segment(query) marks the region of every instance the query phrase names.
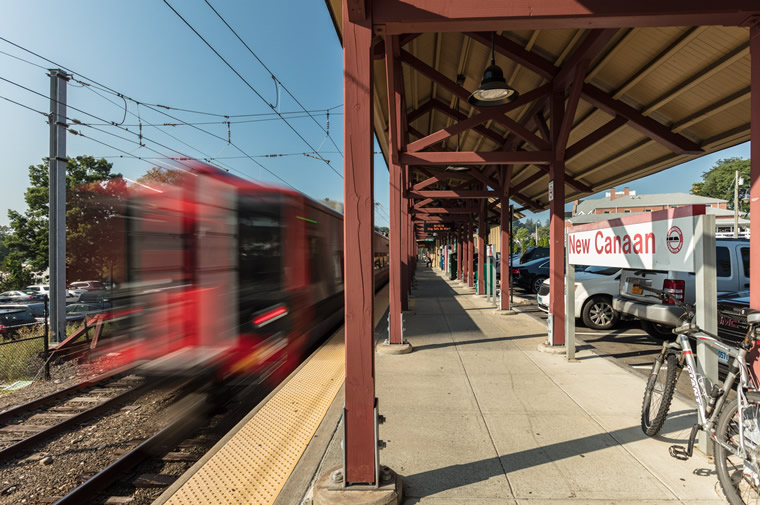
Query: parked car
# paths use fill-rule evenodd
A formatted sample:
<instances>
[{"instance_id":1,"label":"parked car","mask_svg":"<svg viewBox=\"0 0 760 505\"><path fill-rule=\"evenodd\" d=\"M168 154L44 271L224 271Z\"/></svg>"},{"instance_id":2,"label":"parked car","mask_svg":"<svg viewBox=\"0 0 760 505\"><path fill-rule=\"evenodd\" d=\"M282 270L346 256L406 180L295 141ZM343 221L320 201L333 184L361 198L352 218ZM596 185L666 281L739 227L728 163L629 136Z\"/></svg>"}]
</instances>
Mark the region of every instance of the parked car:
<instances>
[{"instance_id":1,"label":"parked car","mask_svg":"<svg viewBox=\"0 0 760 505\"><path fill-rule=\"evenodd\" d=\"M542 258L548 258L550 254L550 248L543 246L535 246L527 249L524 254L520 258L520 264L525 264L531 261Z\"/></svg>"},{"instance_id":2,"label":"parked car","mask_svg":"<svg viewBox=\"0 0 760 505\"><path fill-rule=\"evenodd\" d=\"M685 310L670 303L662 303L655 294L643 290L635 284L643 285L666 291L676 298L691 304L696 301L696 276L692 273L624 269L621 274L618 295L613 298L613 308L619 312L641 319L643 329L652 336L658 339L672 338L672 329L678 325ZM749 241L744 239L717 239L716 244L716 272L718 296L745 290L749 287L750 249Z\"/></svg>"},{"instance_id":3,"label":"parked car","mask_svg":"<svg viewBox=\"0 0 760 505\"><path fill-rule=\"evenodd\" d=\"M620 320L620 314L612 307L612 298L618 293L621 268L615 268L596 266L592 266L575 274L575 318L580 318L587 327L594 329L605 330L614 328ZM550 281L547 277L540 286L537 296L538 308L548 312L550 303Z\"/></svg>"},{"instance_id":4,"label":"parked car","mask_svg":"<svg viewBox=\"0 0 760 505\"><path fill-rule=\"evenodd\" d=\"M82 281L72 282L69 286L69 290L102 290L106 288L103 282L98 281Z\"/></svg>"},{"instance_id":5,"label":"parked car","mask_svg":"<svg viewBox=\"0 0 760 505\"><path fill-rule=\"evenodd\" d=\"M4 338L14 338L18 336L21 329L26 328L38 329L39 327L33 314L29 308L23 305L16 305L18 306L8 307L6 306L0 307L0 335Z\"/></svg>"},{"instance_id":6,"label":"parked car","mask_svg":"<svg viewBox=\"0 0 760 505\"><path fill-rule=\"evenodd\" d=\"M50 296L50 290L49 285L37 284L39 285L31 285L26 287L24 291L43 296L45 295ZM79 300L80 295L70 290L66 290L66 303L71 303L75 302Z\"/></svg>"},{"instance_id":7,"label":"parked car","mask_svg":"<svg viewBox=\"0 0 760 505\"><path fill-rule=\"evenodd\" d=\"M43 295L35 294L32 292L27 293L27 292L15 290L0 293L0 303L17 303L30 302L37 301L43 298Z\"/></svg>"},{"instance_id":8,"label":"parked car","mask_svg":"<svg viewBox=\"0 0 760 505\"><path fill-rule=\"evenodd\" d=\"M541 258L513 267L512 272L513 278L513 282L523 288L533 293L537 293L542 285L543 281L549 277L549 268L550 260L547 258Z\"/></svg>"},{"instance_id":9,"label":"parked car","mask_svg":"<svg viewBox=\"0 0 760 505\"><path fill-rule=\"evenodd\" d=\"M89 316L92 316L110 309L110 303L95 304L77 303L66 306L66 318L67 322L71 322L80 321Z\"/></svg>"}]
</instances>

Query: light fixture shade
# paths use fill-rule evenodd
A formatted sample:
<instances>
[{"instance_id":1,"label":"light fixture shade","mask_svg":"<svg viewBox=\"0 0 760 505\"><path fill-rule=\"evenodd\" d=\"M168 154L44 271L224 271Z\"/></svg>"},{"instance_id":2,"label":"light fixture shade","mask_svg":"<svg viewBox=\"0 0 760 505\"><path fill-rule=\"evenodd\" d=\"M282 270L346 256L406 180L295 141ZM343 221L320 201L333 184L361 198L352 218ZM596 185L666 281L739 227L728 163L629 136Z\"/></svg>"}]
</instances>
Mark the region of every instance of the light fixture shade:
<instances>
[{"instance_id":1,"label":"light fixture shade","mask_svg":"<svg viewBox=\"0 0 760 505\"><path fill-rule=\"evenodd\" d=\"M457 172L461 172L469 170L469 167L467 166L449 165L451 166L447 166L445 170L448 171Z\"/></svg>"},{"instance_id":2,"label":"light fixture shade","mask_svg":"<svg viewBox=\"0 0 760 505\"><path fill-rule=\"evenodd\" d=\"M468 100L470 104L477 107L500 106L511 102L515 100L519 97L519 93L507 84L500 67L492 63L485 71L483 77L480 87L471 94Z\"/></svg>"}]
</instances>

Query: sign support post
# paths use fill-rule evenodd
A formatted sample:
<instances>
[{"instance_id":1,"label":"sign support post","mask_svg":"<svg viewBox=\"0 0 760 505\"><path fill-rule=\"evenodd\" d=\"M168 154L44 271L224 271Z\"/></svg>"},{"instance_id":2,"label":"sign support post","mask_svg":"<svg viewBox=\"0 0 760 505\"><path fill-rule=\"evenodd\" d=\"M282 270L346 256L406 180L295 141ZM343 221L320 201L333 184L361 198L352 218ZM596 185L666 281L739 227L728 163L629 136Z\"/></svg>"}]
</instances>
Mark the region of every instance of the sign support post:
<instances>
[{"instance_id":1,"label":"sign support post","mask_svg":"<svg viewBox=\"0 0 760 505\"><path fill-rule=\"evenodd\" d=\"M695 304L696 318L696 324L706 332L717 335L717 322L718 318L717 303L716 252L715 237L715 216L709 215L701 215L696 218L695 235L694 261L696 273L695 285L696 293L707 296L697 295ZM701 372L710 382L706 388L709 392L711 385L718 383L718 358L717 351L709 347L700 340L697 340L696 350L697 354L697 366L701 368ZM701 430L698 435L698 449L709 457L713 457L713 445L707 433ZM705 295L709 293L716 296Z\"/></svg>"},{"instance_id":2,"label":"sign support post","mask_svg":"<svg viewBox=\"0 0 760 505\"><path fill-rule=\"evenodd\" d=\"M566 356L568 361L572 362L576 361L575 356L575 270L574 264L570 263L569 254L565 253L565 267L566 277L564 289L566 315L565 316L565 336ZM565 232L565 249L567 250L569 233Z\"/></svg>"}]
</instances>

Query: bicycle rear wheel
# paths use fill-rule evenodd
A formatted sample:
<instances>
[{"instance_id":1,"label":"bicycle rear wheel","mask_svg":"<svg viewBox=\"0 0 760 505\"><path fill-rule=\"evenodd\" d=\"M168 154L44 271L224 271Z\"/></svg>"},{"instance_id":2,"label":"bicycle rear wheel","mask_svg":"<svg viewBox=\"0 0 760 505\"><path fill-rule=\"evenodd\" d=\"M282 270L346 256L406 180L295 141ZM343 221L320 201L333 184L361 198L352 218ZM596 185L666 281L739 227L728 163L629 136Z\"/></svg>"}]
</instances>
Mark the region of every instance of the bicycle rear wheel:
<instances>
[{"instance_id":1,"label":"bicycle rear wheel","mask_svg":"<svg viewBox=\"0 0 760 505\"><path fill-rule=\"evenodd\" d=\"M714 441L714 458L719 481L728 502L734 505L741 505L760 504L760 487L756 481L758 469L751 466L745 466L744 460L732 454L725 448ZM716 427L716 437L735 449L739 444L737 398L723 405ZM756 453L760 442L760 404L751 401L749 407L744 410L744 432L745 448Z\"/></svg>"},{"instance_id":2,"label":"bicycle rear wheel","mask_svg":"<svg viewBox=\"0 0 760 505\"><path fill-rule=\"evenodd\" d=\"M641 426L644 433L650 436L655 436L661 429L665 421L673 396L676 384L678 367L676 355L670 351L664 358L660 355L655 361L646 386L642 407Z\"/></svg>"}]
</instances>

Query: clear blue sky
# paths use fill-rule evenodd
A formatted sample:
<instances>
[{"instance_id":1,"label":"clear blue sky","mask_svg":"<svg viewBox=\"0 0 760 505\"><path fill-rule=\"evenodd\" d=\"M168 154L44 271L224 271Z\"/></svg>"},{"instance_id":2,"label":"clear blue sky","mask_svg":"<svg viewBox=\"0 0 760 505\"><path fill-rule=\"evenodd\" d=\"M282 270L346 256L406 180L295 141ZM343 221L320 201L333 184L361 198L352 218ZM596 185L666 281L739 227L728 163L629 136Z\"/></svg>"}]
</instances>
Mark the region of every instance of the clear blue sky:
<instances>
[{"instance_id":1,"label":"clear blue sky","mask_svg":"<svg viewBox=\"0 0 760 505\"><path fill-rule=\"evenodd\" d=\"M272 110L220 61L161 0L134 0L127 2L37 0L33 2L5 2L0 22L0 35L139 101L231 115L268 113ZM342 52L327 10L323 1L253 2L209 0L271 70L308 110L327 109L342 103ZM0 144L4 163L0 199L0 224L7 224L7 209L24 210L23 194L28 184L27 167L48 155L48 128L43 117L0 99ZM271 77L235 38L202 0L170 0L173 6L271 103L276 102L276 89ZM256 159L301 191L315 198L343 199L343 181L322 161L301 155ZM231 125L231 140L250 155L301 153L312 150L280 120ZM142 134L169 147L173 152L146 141L146 145L168 155L179 153L199 158L242 156L231 145L185 126L158 129L144 125ZM641 193L688 190L719 157L750 156L747 144L685 164L628 185ZM50 82L44 70L0 54L0 76L47 95ZM124 113L123 104L112 104L74 82L69 88L69 105L119 123ZM308 118L291 119L291 124L341 173L343 160L323 131ZM387 225L388 173L382 156L375 156L375 198L384 208L376 214L376 225ZM47 100L0 80L0 95L45 112L50 107ZM121 154L91 140L68 135L68 155L112 156ZM82 127L83 133L138 156L156 156L149 149ZM220 160L226 165L260 181L278 182L248 158ZM144 161L114 157L114 170L134 180L153 165ZM332 139L342 150L342 107L333 110L329 125ZM128 109L147 122L162 123L172 120L129 102ZM46 66L50 65L0 40L0 50ZM280 111L299 111L298 105L281 90ZM220 120L212 117L170 112L188 122ZM200 126L226 139L228 129L223 125ZM71 109L68 116L84 121L95 120ZM98 127L135 140L130 134L112 127ZM136 118L128 114L125 124L137 123ZM325 115L315 117L325 127Z\"/></svg>"}]
</instances>

